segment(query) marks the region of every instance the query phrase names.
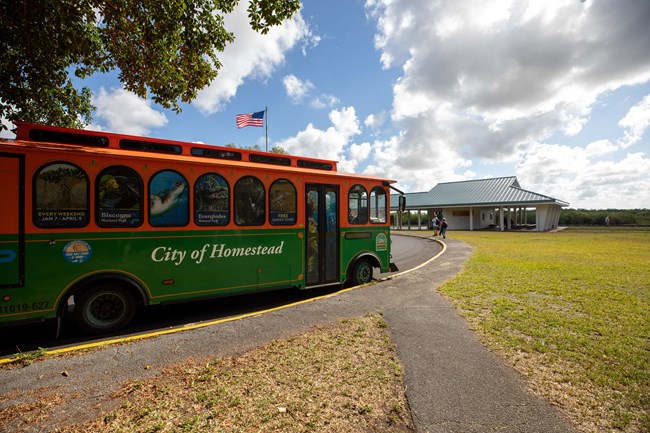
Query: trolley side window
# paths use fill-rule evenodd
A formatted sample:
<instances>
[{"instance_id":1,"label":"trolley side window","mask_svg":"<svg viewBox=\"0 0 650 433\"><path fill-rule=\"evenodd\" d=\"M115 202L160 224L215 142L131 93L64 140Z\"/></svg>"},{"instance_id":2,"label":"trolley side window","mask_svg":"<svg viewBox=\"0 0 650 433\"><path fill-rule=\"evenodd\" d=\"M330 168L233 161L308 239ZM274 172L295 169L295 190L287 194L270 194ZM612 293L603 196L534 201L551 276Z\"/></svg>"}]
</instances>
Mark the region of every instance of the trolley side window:
<instances>
[{"instance_id":1,"label":"trolley side window","mask_svg":"<svg viewBox=\"0 0 650 433\"><path fill-rule=\"evenodd\" d=\"M370 219L371 223L385 223L387 219L386 214L387 207L386 204L386 194L384 189L380 187L375 187L371 190L370 197Z\"/></svg>"},{"instance_id":2,"label":"trolley side window","mask_svg":"<svg viewBox=\"0 0 650 433\"><path fill-rule=\"evenodd\" d=\"M269 191L269 205L270 223L273 225L294 225L297 220L297 207L296 188L289 180L283 179L279 179L272 184Z\"/></svg>"},{"instance_id":3,"label":"trolley side window","mask_svg":"<svg viewBox=\"0 0 650 433\"><path fill-rule=\"evenodd\" d=\"M177 226L186 226L189 222L189 199L188 184L185 178L178 172L171 170L164 170L155 174L151 179L149 185L149 221L152 226L162 227Z\"/></svg>"},{"instance_id":4,"label":"trolley side window","mask_svg":"<svg viewBox=\"0 0 650 433\"><path fill-rule=\"evenodd\" d=\"M234 187L234 212L235 224L243 226L248 226L263 225L265 222L265 189L263 184L258 178L251 176L245 176L238 180Z\"/></svg>"},{"instance_id":5,"label":"trolley side window","mask_svg":"<svg viewBox=\"0 0 650 433\"><path fill-rule=\"evenodd\" d=\"M215 173L208 173L199 177L194 186L194 220L197 225L204 226L218 226L227 225L230 221L230 188L228 183L224 177Z\"/></svg>"},{"instance_id":6,"label":"trolley side window","mask_svg":"<svg viewBox=\"0 0 650 433\"><path fill-rule=\"evenodd\" d=\"M96 179L95 194L95 199L97 210L95 216L96 224L101 227L137 227L143 223L143 181L136 171L128 167L122 166L111 166L100 172Z\"/></svg>"},{"instance_id":7,"label":"trolley side window","mask_svg":"<svg viewBox=\"0 0 650 433\"><path fill-rule=\"evenodd\" d=\"M348 198L348 222L351 224L368 224L368 195L366 189L362 186L357 184L351 187Z\"/></svg>"},{"instance_id":8,"label":"trolley side window","mask_svg":"<svg viewBox=\"0 0 650 433\"><path fill-rule=\"evenodd\" d=\"M46 165L39 169L35 175L33 183L33 206L34 210L33 219L35 226L43 228L66 228L85 227L89 222L89 180L87 174L78 166L64 162L54 162Z\"/></svg>"}]
</instances>

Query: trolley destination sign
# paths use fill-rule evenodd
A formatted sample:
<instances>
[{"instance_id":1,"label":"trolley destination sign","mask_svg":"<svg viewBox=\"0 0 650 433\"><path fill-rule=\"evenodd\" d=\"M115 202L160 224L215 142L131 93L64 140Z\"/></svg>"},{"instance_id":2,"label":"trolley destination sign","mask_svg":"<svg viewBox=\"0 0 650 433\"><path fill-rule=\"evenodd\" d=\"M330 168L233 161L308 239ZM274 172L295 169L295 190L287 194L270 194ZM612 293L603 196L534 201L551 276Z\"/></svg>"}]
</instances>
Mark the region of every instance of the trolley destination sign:
<instances>
[{"instance_id":1,"label":"trolley destination sign","mask_svg":"<svg viewBox=\"0 0 650 433\"><path fill-rule=\"evenodd\" d=\"M189 258L197 264L201 264L204 259L212 259L247 256L256 256L279 255L283 253L284 240L278 244L273 246L266 246L260 245L249 247L235 247L231 248L224 244L204 244L202 248L191 251ZM176 249L168 246L159 246L152 251L151 256L152 262L171 262L177 266L183 263L188 255L188 251Z\"/></svg>"}]
</instances>

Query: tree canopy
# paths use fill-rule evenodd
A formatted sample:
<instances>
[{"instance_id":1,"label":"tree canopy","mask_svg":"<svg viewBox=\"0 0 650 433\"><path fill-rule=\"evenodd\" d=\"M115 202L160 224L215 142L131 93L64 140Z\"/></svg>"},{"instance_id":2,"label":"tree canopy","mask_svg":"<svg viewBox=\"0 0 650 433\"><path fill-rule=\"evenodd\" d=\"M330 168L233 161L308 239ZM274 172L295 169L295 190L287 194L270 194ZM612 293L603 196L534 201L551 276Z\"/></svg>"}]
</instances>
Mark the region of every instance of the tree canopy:
<instances>
[{"instance_id":1,"label":"tree canopy","mask_svg":"<svg viewBox=\"0 0 650 433\"><path fill-rule=\"evenodd\" d=\"M82 79L96 72L119 71L119 79L126 89L143 98L149 97L161 106L180 112L179 102L189 102L217 76L222 65L217 54L236 38L224 25L224 15L233 11L239 0L6 0L0 2L0 22L2 26L0 74L0 130L6 129L5 120L19 120L68 127L80 127L90 122L93 109L90 88L75 89L70 73ZM248 12L251 28L263 34L292 16L300 7L299 0L249 0Z\"/></svg>"},{"instance_id":2,"label":"tree canopy","mask_svg":"<svg viewBox=\"0 0 650 433\"><path fill-rule=\"evenodd\" d=\"M260 145L254 144L256 145L237 145L233 143L228 143L230 144L226 144L226 147L238 148L242 149L258 151L262 151L263 150ZM288 154L288 153L285 149L280 146L275 146L271 148L270 153L281 154Z\"/></svg>"}]
</instances>

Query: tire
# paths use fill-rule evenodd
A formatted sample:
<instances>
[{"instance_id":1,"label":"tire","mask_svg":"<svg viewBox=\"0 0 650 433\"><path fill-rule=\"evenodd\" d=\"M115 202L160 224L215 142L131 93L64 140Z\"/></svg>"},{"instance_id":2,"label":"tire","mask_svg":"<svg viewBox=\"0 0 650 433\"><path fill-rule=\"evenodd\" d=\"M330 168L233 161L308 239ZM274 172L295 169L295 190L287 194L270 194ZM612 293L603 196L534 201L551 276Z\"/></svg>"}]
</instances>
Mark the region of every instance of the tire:
<instances>
[{"instance_id":1,"label":"tire","mask_svg":"<svg viewBox=\"0 0 650 433\"><path fill-rule=\"evenodd\" d=\"M85 333L94 335L114 332L125 327L131 321L135 314L136 307L134 298L131 292L125 288L117 284L105 283L94 287L83 293L75 303L74 314L74 319L78 328Z\"/></svg>"},{"instance_id":2,"label":"tire","mask_svg":"<svg viewBox=\"0 0 650 433\"><path fill-rule=\"evenodd\" d=\"M373 267L368 259L362 258L357 261L354 266L352 271L351 278L354 285L360 285L368 283L372 280L373 276Z\"/></svg>"}]
</instances>

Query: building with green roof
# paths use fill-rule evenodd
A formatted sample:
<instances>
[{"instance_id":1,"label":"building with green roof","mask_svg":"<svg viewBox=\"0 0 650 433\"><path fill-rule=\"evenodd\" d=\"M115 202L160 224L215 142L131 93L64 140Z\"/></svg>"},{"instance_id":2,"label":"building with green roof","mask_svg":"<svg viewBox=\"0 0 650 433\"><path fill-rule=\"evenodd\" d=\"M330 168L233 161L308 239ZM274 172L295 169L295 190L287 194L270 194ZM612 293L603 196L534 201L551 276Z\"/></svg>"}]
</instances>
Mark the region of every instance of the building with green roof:
<instances>
[{"instance_id":1,"label":"building with green roof","mask_svg":"<svg viewBox=\"0 0 650 433\"><path fill-rule=\"evenodd\" d=\"M498 178L440 183L427 192L406 193L406 213L418 212L418 228L427 227L435 215L446 218L450 229L468 230L493 229L501 230L524 229L543 231L553 230L557 228L562 207L566 207L570 204L558 199L523 189L515 176ZM397 194L391 197L391 211L398 211ZM535 212L535 224L526 224L528 212Z\"/></svg>"}]
</instances>

